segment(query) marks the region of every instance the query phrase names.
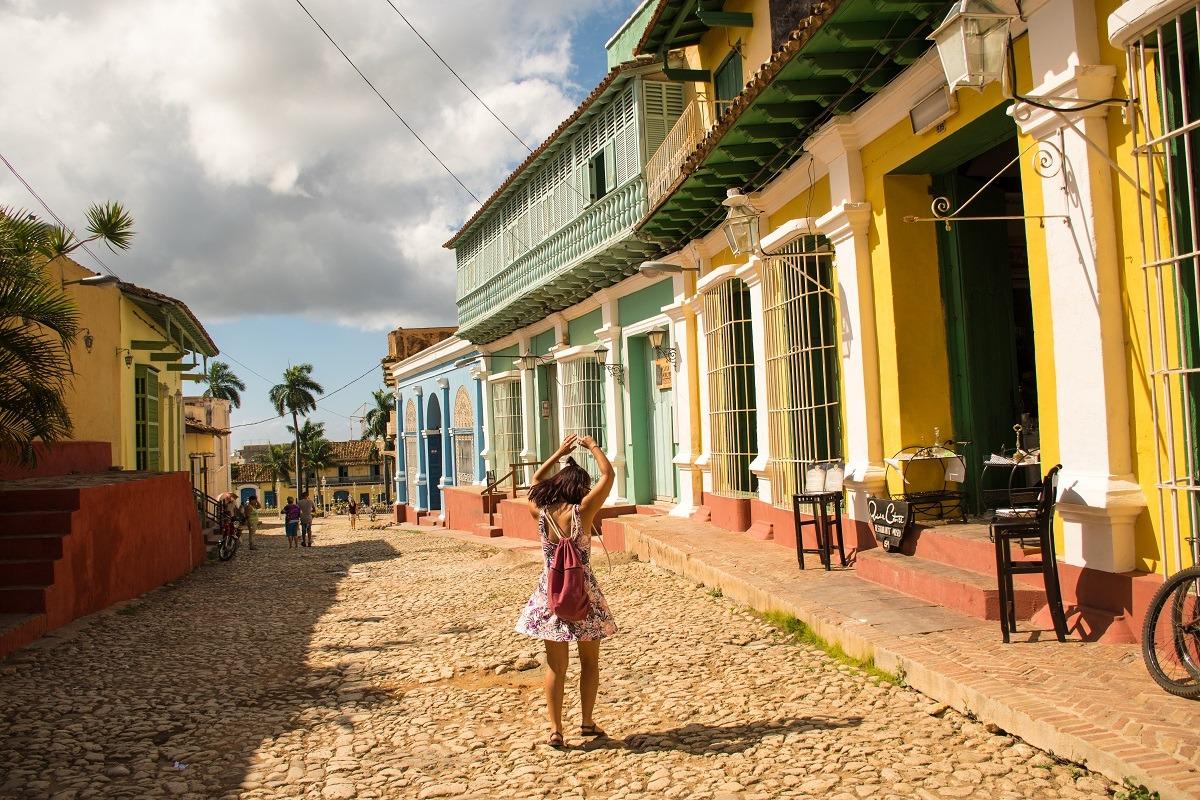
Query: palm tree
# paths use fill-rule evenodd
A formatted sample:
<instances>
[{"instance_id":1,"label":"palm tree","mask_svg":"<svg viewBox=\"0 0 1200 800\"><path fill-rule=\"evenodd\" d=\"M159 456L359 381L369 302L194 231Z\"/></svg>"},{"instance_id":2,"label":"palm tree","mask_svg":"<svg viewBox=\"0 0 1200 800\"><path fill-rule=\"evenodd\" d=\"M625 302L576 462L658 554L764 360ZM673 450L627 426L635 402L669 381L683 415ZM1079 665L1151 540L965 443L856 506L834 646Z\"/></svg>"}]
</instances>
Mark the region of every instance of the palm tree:
<instances>
[{"instance_id":1,"label":"palm tree","mask_svg":"<svg viewBox=\"0 0 1200 800\"><path fill-rule=\"evenodd\" d=\"M305 473L304 477L306 484L310 479L315 480L320 470L334 464L334 456L332 446L325 437L325 423L306 420L298 432L290 425L287 429L296 437L305 466Z\"/></svg>"},{"instance_id":2,"label":"palm tree","mask_svg":"<svg viewBox=\"0 0 1200 800\"><path fill-rule=\"evenodd\" d=\"M78 331L78 310L56 281L46 281L45 270L48 261L93 241L102 240L115 249L128 249L133 235L133 220L119 204L92 205L87 214L89 236L81 241L61 227L48 225L22 211L0 207L0 459L31 466L36 462L35 441L53 443L71 435L72 423L65 399L66 386L74 373L69 352Z\"/></svg>"},{"instance_id":3,"label":"palm tree","mask_svg":"<svg viewBox=\"0 0 1200 800\"><path fill-rule=\"evenodd\" d=\"M387 451L388 437L387 425L395 408L393 395L385 389L379 389L372 392L373 406L367 412L365 416L366 427L362 439L382 440L384 445L382 450ZM383 460L385 502L390 503L390 460L384 453Z\"/></svg>"},{"instance_id":4,"label":"palm tree","mask_svg":"<svg viewBox=\"0 0 1200 800\"><path fill-rule=\"evenodd\" d=\"M299 433L299 416L305 416L316 409L316 396L324 393L323 387L314 380L311 375L313 368L310 363L287 367L283 375L283 382L272 387L268 396L277 413L282 416L286 411L291 414L293 423L290 428L296 435L295 448L296 470L298 492L303 491L300 485L303 474Z\"/></svg>"},{"instance_id":5,"label":"palm tree","mask_svg":"<svg viewBox=\"0 0 1200 800\"><path fill-rule=\"evenodd\" d=\"M202 396L228 400L234 408L240 408L240 392L245 390L245 385L231 369L227 363L215 360L201 380L209 385Z\"/></svg>"},{"instance_id":6,"label":"palm tree","mask_svg":"<svg viewBox=\"0 0 1200 800\"><path fill-rule=\"evenodd\" d=\"M272 445L258 457L257 463L262 464L271 475L272 489L277 507L281 506L277 489L278 482L282 480L286 484L290 481L291 459L291 448L284 445Z\"/></svg>"}]
</instances>

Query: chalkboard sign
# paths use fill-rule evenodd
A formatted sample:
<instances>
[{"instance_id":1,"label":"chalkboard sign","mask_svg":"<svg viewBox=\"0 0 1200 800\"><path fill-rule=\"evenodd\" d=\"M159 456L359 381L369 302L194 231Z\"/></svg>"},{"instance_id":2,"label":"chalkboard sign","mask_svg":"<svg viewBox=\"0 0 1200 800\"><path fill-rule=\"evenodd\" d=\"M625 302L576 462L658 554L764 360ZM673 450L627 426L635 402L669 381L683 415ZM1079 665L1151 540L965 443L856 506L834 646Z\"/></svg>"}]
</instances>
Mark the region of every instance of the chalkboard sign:
<instances>
[{"instance_id":1,"label":"chalkboard sign","mask_svg":"<svg viewBox=\"0 0 1200 800\"><path fill-rule=\"evenodd\" d=\"M911 529L913 522L913 511L907 502L889 498L868 497L868 512L873 533L884 549L888 551L899 549L904 538Z\"/></svg>"}]
</instances>

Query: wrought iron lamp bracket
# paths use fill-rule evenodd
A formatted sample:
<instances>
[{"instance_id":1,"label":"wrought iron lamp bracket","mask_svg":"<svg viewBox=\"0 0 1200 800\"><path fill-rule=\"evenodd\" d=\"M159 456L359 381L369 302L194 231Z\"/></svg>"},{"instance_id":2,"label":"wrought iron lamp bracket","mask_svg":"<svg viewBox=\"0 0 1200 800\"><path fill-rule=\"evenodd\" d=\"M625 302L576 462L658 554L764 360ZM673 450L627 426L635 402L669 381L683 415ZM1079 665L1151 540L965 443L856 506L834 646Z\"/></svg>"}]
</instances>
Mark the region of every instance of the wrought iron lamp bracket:
<instances>
[{"instance_id":1,"label":"wrought iron lamp bracket","mask_svg":"<svg viewBox=\"0 0 1200 800\"><path fill-rule=\"evenodd\" d=\"M677 366L679 354L677 347L667 347L669 348L655 347L654 351L656 359L664 359L669 362L672 366Z\"/></svg>"},{"instance_id":2,"label":"wrought iron lamp bracket","mask_svg":"<svg viewBox=\"0 0 1200 800\"><path fill-rule=\"evenodd\" d=\"M624 366L621 364L601 364L602 368L611 374L618 384L623 385L624 383Z\"/></svg>"},{"instance_id":3,"label":"wrought iron lamp bracket","mask_svg":"<svg viewBox=\"0 0 1200 800\"><path fill-rule=\"evenodd\" d=\"M1063 191L1068 192L1063 166L1063 151L1058 145L1046 140L1038 140L1030 144L989 179L969 198L956 209L952 209L950 199L944 196L935 197L931 205L932 217L905 216L903 222L910 223L931 222L944 224L947 232L955 222L1037 220L1043 228L1047 219L1058 219L1067 225L1071 225L1069 216L1064 214L996 216L967 216L962 213L1005 172L1032 151L1032 168L1041 178L1050 178L1063 175Z\"/></svg>"}]
</instances>

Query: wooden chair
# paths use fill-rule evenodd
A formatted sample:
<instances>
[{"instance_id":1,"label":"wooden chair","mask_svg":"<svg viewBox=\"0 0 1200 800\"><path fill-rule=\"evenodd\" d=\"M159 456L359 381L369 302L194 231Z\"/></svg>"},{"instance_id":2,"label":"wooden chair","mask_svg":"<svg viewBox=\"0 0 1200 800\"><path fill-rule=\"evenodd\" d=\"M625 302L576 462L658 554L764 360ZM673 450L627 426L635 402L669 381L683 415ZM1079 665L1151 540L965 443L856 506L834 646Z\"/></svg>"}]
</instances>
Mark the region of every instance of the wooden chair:
<instances>
[{"instance_id":1,"label":"wooden chair","mask_svg":"<svg viewBox=\"0 0 1200 800\"><path fill-rule=\"evenodd\" d=\"M990 537L995 545L1001 628L1004 643L1009 643L1011 633L1016 631L1016 618L1013 575L1042 573L1048 602L1057 640L1064 642L1068 627L1063 606L1054 545L1053 523L1058 487L1058 475L1062 465L1056 465L1048 471L1043 479L1038 504L1035 508L1002 510L991 520ZM1023 546L1036 544L1040 552L1040 559L1032 561L1013 561L1011 545L1015 542Z\"/></svg>"}]
</instances>

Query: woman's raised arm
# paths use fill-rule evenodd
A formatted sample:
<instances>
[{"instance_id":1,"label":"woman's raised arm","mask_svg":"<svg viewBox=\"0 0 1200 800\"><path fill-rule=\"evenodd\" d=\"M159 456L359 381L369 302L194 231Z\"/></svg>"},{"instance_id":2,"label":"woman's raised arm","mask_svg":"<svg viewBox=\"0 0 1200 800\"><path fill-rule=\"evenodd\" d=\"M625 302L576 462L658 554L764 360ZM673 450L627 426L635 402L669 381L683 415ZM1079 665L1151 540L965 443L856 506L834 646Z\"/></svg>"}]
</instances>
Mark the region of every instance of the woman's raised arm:
<instances>
[{"instance_id":1,"label":"woman's raised arm","mask_svg":"<svg viewBox=\"0 0 1200 800\"><path fill-rule=\"evenodd\" d=\"M591 512L603 505L614 483L615 471L603 450L591 436L584 436L578 441L596 460L600 475L584 499L582 505L584 511Z\"/></svg>"},{"instance_id":2,"label":"woman's raised arm","mask_svg":"<svg viewBox=\"0 0 1200 800\"><path fill-rule=\"evenodd\" d=\"M559 460L571 452L578 442L578 436L574 434L568 434L563 440L560 446L547 460L542 463L532 477L531 485L535 485L549 477L552 470Z\"/></svg>"}]
</instances>

